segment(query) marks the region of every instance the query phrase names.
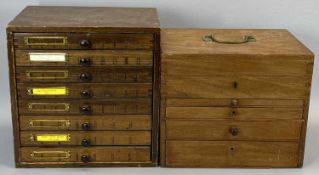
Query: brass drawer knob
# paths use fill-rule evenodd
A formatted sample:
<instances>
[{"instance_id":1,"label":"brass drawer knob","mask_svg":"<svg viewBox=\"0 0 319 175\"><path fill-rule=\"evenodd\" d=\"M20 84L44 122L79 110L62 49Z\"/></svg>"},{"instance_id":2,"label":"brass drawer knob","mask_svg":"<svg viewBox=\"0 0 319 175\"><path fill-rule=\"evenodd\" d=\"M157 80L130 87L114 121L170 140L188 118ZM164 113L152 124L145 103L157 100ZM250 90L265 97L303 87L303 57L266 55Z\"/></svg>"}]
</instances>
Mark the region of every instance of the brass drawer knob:
<instances>
[{"instance_id":1,"label":"brass drawer knob","mask_svg":"<svg viewBox=\"0 0 319 175\"><path fill-rule=\"evenodd\" d=\"M80 47L85 48L87 49L91 47L91 42L88 40L81 40L80 43Z\"/></svg>"},{"instance_id":2,"label":"brass drawer knob","mask_svg":"<svg viewBox=\"0 0 319 175\"><path fill-rule=\"evenodd\" d=\"M88 122L84 123L81 125L83 131L84 129L86 131L91 129L91 127L90 123L86 123Z\"/></svg>"},{"instance_id":3,"label":"brass drawer knob","mask_svg":"<svg viewBox=\"0 0 319 175\"><path fill-rule=\"evenodd\" d=\"M231 127L230 130L229 130L232 135L233 136L237 136L239 131L238 132L238 128L234 127Z\"/></svg>"},{"instance_id":4,"label":"brass drawer knob","mask_svg":"<svg viewBox=\"0 0 319 175\"><path fill-rule=\"evenodd\" d=\"M91 63L90 58L80 58L79 63L81 66L89 66Z\"/></svg>"},{"instance_id":5,"label":"brass drawer knob","mask_svg":"<svg viewBox=\"0 0 319 175\"><path fill-rule=\"evenodd\" d=\"M89 91L84 90L84 91L81 92L80 95L82 98L87 98L91 97L91 95Z\"/></svg>"},{"instance_id":6,"label":"brass drawer knob","mask_svg":"<svg viewBox=\"0 0 319 175\"><path fill-rule=\"evenodd\" d=\"M89 81L91 79L91 75L88 73L81 73L79 77L81 81Z\"/></svg>"},{"instance_id":7,"label":"brass drawer knob","mask_svg":"<svg viewBox=\"0 0 319 175\"><path fill-rule=\"evenodd\" d=\"M82 155L81 157L81 161L85 163L89 162L90 161L90 157L87 155Z\"/></svg>"},{"instance_id":8,"label":"brass drawer knob","mask_svg":"<svg viewBox=\"0 0 319 175\"><path fill-rule=\"evenodd\" d=\"M91 111L90 107L85 106L81 106L83 107L80 107L80 113L83 114L89 114Z\"/></svg>"},{"instance_id":9,"label":"brass drawer knob","mask_svg":"<svg viewBox=\"0 0 319 175\"><path fill-rule=\"evenodd\" d=\"M91 146L90 145L90 141L86 139L84 139L81 141L81 145L85 147Z\"/></svg>"}]
</instances>

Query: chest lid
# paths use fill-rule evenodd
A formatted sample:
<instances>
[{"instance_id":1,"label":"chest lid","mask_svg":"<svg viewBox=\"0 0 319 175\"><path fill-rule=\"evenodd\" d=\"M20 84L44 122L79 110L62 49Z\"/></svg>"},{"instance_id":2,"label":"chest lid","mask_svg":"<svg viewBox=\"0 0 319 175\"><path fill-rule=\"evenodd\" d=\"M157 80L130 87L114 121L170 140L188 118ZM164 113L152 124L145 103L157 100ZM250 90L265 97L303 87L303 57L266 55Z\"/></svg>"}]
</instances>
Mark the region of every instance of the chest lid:
<instances>
[{"instance_id":1,"label":"chest lid","mask_svg":"<svg viewBox=\"0 0 319 175\"><path fill-rule=\"evenodd\" d=\"M261 56L276 55L295 56L293 55L312 56L312 52L301 43L290 33L286 30L254 29L256 30L238 29L164 29L162 32L162 40L161 44L162 50L162 54L170 56L175 55L259 55Z\"/></svg>"}]
</instances>

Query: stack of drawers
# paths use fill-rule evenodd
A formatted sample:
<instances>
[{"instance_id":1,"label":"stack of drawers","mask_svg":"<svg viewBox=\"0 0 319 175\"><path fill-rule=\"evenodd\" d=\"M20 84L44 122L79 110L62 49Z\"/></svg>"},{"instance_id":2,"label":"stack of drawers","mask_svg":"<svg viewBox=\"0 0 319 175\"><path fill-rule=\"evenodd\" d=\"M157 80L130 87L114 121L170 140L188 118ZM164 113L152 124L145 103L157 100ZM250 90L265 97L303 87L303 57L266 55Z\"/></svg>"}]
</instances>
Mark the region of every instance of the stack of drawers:
<instances>
[{"instance_id":1,"label":"stack of drawers","mask_svg":"<svg viewBox=\"0 0 319 175\"><path fill-rule=\"evenodd\" d=\"M146 31L140 32L132 32L128 29L109 32L75 32L71 29L58 33L53 30L48 32L42 32L39 26L39 32L31 33L28 27L16 33L16 27L9 27L9 48L13 48L10 60L13 109L15 131L17 162L17 166L139 166L145 166L156 165L157 153L156 138L157 115L156 102L156 84L154 62L157 49L158 34ZM39 7L29 7L20 16L20 20L28 22L24 16L47 9L45 13L53 16L56 10L68 11L71 18L74 12L81 13L84 19L87 9L69 8ZM130 14L145 12L150 13L155 13L154 9L119 9L105 8L102 14L98 14L100 8L91 8L95 15L104 16L105 11L121 17L126 13L134 20L139 17Z\"/></svg>"},{"instance_id":2,"label":"stack of drawers","mask_svg":"<svg viewBox=\"0 0 319 175\"><path fill-rule=\"evenodd\" d=\"M161 165L172 167L298 167L302 165L309 100L313 61L313 54L301 44L288 32L284 30L206 30L168 29L162 31L162 65L161 88Z\"/></svg>"}]
</instances>

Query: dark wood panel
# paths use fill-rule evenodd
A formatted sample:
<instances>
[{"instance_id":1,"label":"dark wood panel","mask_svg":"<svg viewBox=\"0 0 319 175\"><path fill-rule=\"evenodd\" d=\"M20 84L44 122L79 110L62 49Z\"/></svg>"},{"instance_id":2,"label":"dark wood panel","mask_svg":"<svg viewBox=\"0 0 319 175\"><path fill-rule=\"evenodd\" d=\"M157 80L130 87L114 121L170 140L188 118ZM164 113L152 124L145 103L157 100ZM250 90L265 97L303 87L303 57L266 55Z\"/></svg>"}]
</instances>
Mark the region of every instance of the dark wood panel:
<instances>
[{"instance_id":1,"label":"dark wood panel","mask_svg":"<svg viewBox=\"0 0 319 175\"><path fill-rule=\"evenodd\" d=\"M192 140L241 140L280 141L284 140L289 141L299 141L300 137L301 127L303 122L302 120L266 121L249 121L219 120L166 120L166 139L175 140L175 139Z\"/></svg>"},{"instance_id":2,"label":"dark wood panel","mask_svg":"<svg viewBox=\"0 0 319 175\"><path fill-rule=\"evenodd\" d=\"M92 49L144 49L153 50L153 34L122 34L100 33L16 33L14 36L14 45L16 49L85 49L83 50ZM85 41L86 43L85 45L81 44Z\"/></svg>"},{"instance_id":3,"label":"dark wood panel","mask_svg":"<svg viewBox=\"0 0 319 175\"><path fill-rule=\"evenodd\" d=\"M124 98L128 98L132 99L139 98L151 98L153 89L151 83L140 83L142 84L132 83L121 84L103 83L96 84L88 83L83 83L71 84L67 83L63 84L48 84L36 83L28 84L18 83L17 89L18 97L21 99L26 99L51 98L49 99L56 98L64 98L64 99L68 98L73 99L71 98L84 99L101 99Z\"/></svg>"},{"instance_id":4,"label":"dark wood panel","mask_svg":"<svg viewBox=\"0 0 319 175\"><path fill-rule=\"evenodd\" d=\"M151 130L152 118L150 115L113 115L91 116L81 116L83 117L75 116L68 116L41 115L37 116L20 116L20 130L24 131L27 130L34 130L38 131L45 130L61 130L59 131L68 130L86 130L90 131L105 130L129 130L127 131L136 130Z\"/></svg>"},{"instance_id":5,"label":"dark wood panel","mask_svg":"<svg viewBox=\"0 0 319 175\"><path fill-rule=\"evenodd\" d=\"M64 132L58 131L23 131L20 133L21 141L21 146L52 146L75 145L87 147L90 146L113 145L151 145L151 135L150 131L87 131L62 131Z\"/></svg>"},{"instance_id":6,"label":"dark wood panel","mask_svg":"<svg viewBox=\"0 0 319 175\"><path fill-rule=\"evenodd\" d=\"M85 51L63 50L16 50L15 54L16 56L16 65L19 66L113 66L117 67L122 66L153 66L153 51L135 50L89 50Z\"/></svg>"},{"instance_id":7,"label":"dark wood panel","mask_svg":"<svg viewBox=\"0 0 319 175\"><path fill-rule=\"evenodd\" d=\"M150 162L151 159L150 154L150 147L144 146L138 147L92 147L88 148L74 147L45 148L33 147L22 147L20 152L21 162L43 162L43 163L47 162L59 164L66 163L81 163L85 164L97 162L98 163L116 163L114 162L123 163L135 163ZM81 159L82 156L88 156L88 162L83 162Z\"/></svg>"},{"instance_id":8,"label":"dark wood panel","mask_svg":"<svg viewBox=\"0 0 319 175\"><path fill-rule=\"evenodd\" d=\"M232 142L222 141L166 141L166 165L170 167L270 167L297 167L298 159L298 143L292 142L242 142L234 141Z\"/></svg>"},{"instance_id":9,"label":"dark wood panel","mask_svg":"<svg viewBox=\"0 0 319 175\"><path fill-rule=\"evenodd\" d=\"M60 68L48 67L21 67L17 69L16 76L17 82L42 82L40 83L47 82L57 83L64 82L69 83L76 82L80 82L84 83L89 82L112 83L152 83L152 78L153 74L152 72L152 68L130 68L132 67L126 68L105 68L101 67L89 68L74 68L70 69L66 67L64 68L58 67Z\"/></svg>"},{"instance_id":10,"label":"dark wood panel","mask_svg":"<svg viewBox=\"0 0 319 175\"><path fill-rule=\"evenodd\" d=\"M233 119L238 120L261 119L302 119L303 112L302 108L272 107L267 108L257 107L253 108L229 107L166 107L166 117L174 119Z\"/></svg>"},{"instance_id":11,"label":"dark wood panel","mask_svg":"<svg viewBox=\"0 0 319 175\"><path fill-rule=\"evenodd\" d=\"M65 115L76 114L81 115L79 114L86 115L97 115L102 114L106 115L113 114L152 114L152 104L150 99L137 99L133 100L119 100L97 101L85 101L68 100L70 101L62 100L19 100L19 113L23 115L24 114L44 114Z\"/></svg>"}]
</instances>

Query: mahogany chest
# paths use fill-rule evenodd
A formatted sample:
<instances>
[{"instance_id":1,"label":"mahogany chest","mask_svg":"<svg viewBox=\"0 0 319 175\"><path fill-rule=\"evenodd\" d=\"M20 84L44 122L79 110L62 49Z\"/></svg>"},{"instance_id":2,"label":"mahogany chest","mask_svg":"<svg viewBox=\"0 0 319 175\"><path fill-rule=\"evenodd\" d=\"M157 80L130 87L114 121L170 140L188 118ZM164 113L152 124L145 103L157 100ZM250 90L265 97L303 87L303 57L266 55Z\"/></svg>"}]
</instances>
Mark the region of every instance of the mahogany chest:
<instances>
[{"instance_id":1,"label":"mahogany chest","mask_svg":"<svg viewBox=\"0 0 319 175\"><path fill-rule=\"evenodd\" d=\"M161 43L162 53L161 77L160 162L162 166L173 167L301 167L303 163L311 81L314 58L313 54L286 30L224 30L202 29L164 29L162 33Z\"/></svg>"},{"instance_id":2,"label":"mahogany chest","mask_svg":"<svg viewBox=\"0 0 319 175\"><path fill-rule=\"evenodd\" d=\"M7 32L9 59L11 95L16 167L54 167L89 166L157 166L158 152L159 76L159 44L160 34L159 23L156 10L149 8L67 7L34 7L30 6L25 9L8 25Z\"/></svg>"}]
</instances>

